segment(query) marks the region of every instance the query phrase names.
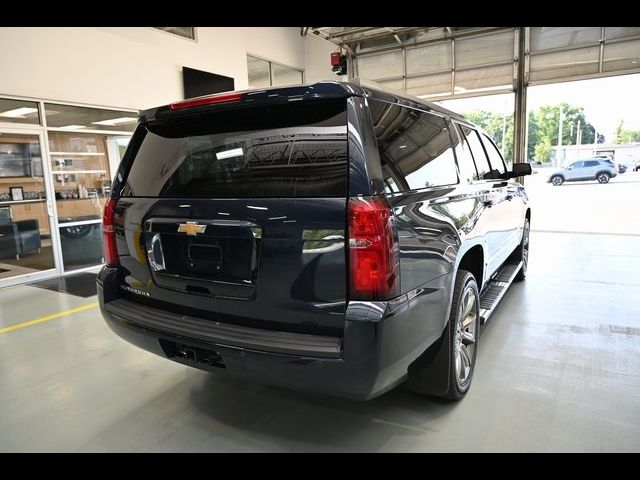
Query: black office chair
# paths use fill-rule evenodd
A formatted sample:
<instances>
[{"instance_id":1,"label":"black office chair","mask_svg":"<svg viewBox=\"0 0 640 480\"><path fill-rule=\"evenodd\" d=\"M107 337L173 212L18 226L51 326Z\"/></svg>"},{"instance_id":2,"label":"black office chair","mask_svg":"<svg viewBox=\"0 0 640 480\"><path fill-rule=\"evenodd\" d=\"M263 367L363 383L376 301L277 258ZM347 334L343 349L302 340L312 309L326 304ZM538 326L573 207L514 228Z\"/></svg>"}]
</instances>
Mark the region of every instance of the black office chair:
<instances>
[{"instance_id":1,"label":"black office chair","mask_svg":"<svg viewBox=\"0 0 640 480\"><path fill-rule=\"evenodd\" d=\"M35 252L39 253L41 249L41 239L39 229L39 223L37 219L29 219L16 222L19 234L21 253L19 254L24 255Z\"/></svg>"},{"instance_id":2,"label":"black office chair","mask_svg":"<svg viewBox=\"0 0 640 480\"><path fill-rule=\"evenodd\" d=\"M37 219L31 219L14 222L11 219L11 211L10 207L0 207L0 258L14 258L19 260L21 255L25 255L34 251L39 253L41 248L41 240L39 230L39 223Z\"/></svg>"}]
</instances>

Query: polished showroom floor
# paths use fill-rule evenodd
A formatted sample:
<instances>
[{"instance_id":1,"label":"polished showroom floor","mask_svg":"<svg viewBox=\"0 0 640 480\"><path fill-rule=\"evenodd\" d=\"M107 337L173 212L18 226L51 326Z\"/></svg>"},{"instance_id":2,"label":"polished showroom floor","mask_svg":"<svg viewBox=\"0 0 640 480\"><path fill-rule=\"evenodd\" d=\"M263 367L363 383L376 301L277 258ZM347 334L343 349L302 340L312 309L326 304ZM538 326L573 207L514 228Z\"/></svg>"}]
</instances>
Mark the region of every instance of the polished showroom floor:
<instances>
[{"instance_id":1,"label":"polished showroom floor","mask_svg":"<svg viewBox=\"0 0 640 480\"><path fill-rule=\"evenodd\" d=\"M0 291L0 451L522 451L640 451L640 275L640 243L637 236L533 232L529 277L525 283L514 285L481 338L474 383L466 399L453 405L398 389L367 403L357 402L233 381L176 364L135 348L116 337L102 321L93 297L85 298L29 286L8 287Z\"/></svg>"}]
</instances>

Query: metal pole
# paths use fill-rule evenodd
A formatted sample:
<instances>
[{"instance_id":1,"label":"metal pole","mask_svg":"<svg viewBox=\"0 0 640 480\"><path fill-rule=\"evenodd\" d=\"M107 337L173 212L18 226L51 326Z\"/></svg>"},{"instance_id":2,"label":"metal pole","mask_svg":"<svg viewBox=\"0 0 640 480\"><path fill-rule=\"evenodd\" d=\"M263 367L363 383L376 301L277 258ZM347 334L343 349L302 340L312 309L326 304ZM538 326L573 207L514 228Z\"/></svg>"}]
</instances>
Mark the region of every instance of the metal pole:
<instances>
[{"instance_id":1,"label":"metal pole","mask_svg":"<svg viewBox=\"0 0 640 480\"><path fill-rule=\"evenodd\" d=\"M347 54L347 79L348 81L352 81L356 75L354 71L355 69L355 59L353 55L349 52Z\"/></svg>"},{"instance_id":2,"label":"metal pole","mask_svg":"<svg viewBox=\"0 0 640 480\"><path fill-rule=\"evenodd\" d=\"M577 124L576 139L576 160L580 159L579 158L579 149L581 134L581 128L580 130L581 125L581 121L579 119Z\"/></svg>"},{"instance_id":3,"label":"metal pole","mask_svg":"<svg viewBox=\"0 0 640 480\"><path fill-rule=\"evenodd\" d=\"M560 159L561 154L563 139L562 141L563 127L563 107L561 103L560 107L559 120L558 143L558 154L556 159L557 165L555 166L560 166L561 164L561 157Z\"/></svg>"},{"instance_id":4,"label":"metal pole","mask_svg":"<svg viewBox=\"0 0 640 480\"><path fill-rule=\"evenodd\" d=\"M407 88L407 71L406 54L406 50L403 46L402 50L402 81L403 83L402 87L402 91L405 95L406 94Z\"/></svg>"},{"instance_id":5,"label":"metal pole","mask_svg":"<svg viewBox=\"0 0 640 480\"><path fill-rule=\"evenodd\" d=\"M522 163L526 161L526 105L527 83L525 76L525 57L526 53L525 32L525 27L518 27L518 44L517 71L515 95L514 142L514 154L513 163ZM517 179L522 182L522 178Z\"/></svg>"},{"instance_id":6,"label":"metal pole","mask_svg":"<svg viewBox=\"0 0 640 480\"><path fill-rule=\"evenodd\" d=\"M507 99L505 99L503 111L503 123L502 134L501 151L504 152L505 147L506 127L507 104Z\"/></svg>"}]
</instances>

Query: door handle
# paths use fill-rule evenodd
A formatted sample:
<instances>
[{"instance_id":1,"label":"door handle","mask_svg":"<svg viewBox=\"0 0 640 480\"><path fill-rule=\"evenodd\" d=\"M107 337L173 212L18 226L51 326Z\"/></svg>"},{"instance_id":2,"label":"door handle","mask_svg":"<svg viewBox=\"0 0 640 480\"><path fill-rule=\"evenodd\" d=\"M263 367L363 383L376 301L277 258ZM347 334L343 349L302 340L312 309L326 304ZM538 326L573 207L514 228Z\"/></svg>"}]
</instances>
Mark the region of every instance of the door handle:
<instances>
[{"instance_id":1,"label":"door handle","mask_svg":"<svg viewBox=\"0 0 640 480\"><path fill-rule=\"evenodd\" d=\"M490 207L494 204L492 196L490 195L485 194L485 195L480 196L480 200L482 204L486 207Z\"/></svg>"},{"instance_id":2,"label":"door handle","mask_svg":"<svg viewBox=\"0 0 640 480\"><path fill-rule=\"evenodd\" d=\"M512 194L507 194L505 198L510 201L514 198L514 195Z\"/></svg>"},{"instance_id":3,"label":"door handle","mask_svg":"<svg viewBox=\"0 0 640 480\"><path fill-rule=\"evenodd\" d=\"M482 204L486 207L491 207L493 204L493 197L490 191L485 190L479 195L479 199Z\"/></svg>"}]
</instances>

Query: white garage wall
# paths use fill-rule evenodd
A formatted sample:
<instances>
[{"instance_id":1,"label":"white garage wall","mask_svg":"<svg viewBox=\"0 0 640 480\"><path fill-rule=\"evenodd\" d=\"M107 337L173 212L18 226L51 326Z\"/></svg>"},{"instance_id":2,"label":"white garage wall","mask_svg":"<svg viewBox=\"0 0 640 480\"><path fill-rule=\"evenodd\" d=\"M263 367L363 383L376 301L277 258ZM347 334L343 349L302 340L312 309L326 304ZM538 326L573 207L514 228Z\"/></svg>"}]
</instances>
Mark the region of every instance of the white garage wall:
<instances>
[{"instance_id":1,"label":"white garage wall","mask_svg":"<svg viewBox=\"0 0 640 480\"><path fill-rule=\"evenodd\" d=\"M315 35L309 33L305 38L305 82L313 82L323 80L347 80L347 74L341 77L333 73L331 69L330 58L331 53L338 50L336 45Z\"/></svg>"},{"instance_id":2,"label":"white garage wall","mask_svg":"<svg viewBox=\"0 0 640 480\"><path fill-rule=\"evenodd\" d=\"M181 68L185 66L234 77L236 89L247 88L247 73L246 54L250 53L290 66L306 70L305 81L310 82L333 77L330 67L329 54L335 48L328 42L310 35L302 38L297 27L199 27L197 31L198 43L148 27L1 27L0 32L0 94L32 97L107 106L139 109L163 104L183 98Z\"/></svg>"}]
</instances>

